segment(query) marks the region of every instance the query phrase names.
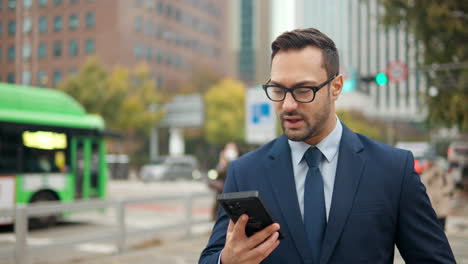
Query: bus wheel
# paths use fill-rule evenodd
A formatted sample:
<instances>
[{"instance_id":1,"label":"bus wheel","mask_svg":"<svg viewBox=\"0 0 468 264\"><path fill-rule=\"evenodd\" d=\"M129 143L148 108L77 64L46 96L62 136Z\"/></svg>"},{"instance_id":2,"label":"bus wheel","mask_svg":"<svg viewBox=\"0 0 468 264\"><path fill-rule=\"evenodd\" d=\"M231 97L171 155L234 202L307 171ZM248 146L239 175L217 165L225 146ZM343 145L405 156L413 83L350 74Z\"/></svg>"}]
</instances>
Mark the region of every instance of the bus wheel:
<instances>
[{"instance_id":1,"label":"bus wheel","mask_svg":"<svg viewBox=\"0 0 468 264\"><path fill-rule=\"evenodd\" d=\"M46 228L52 226L53 226L57 223L58 215L47 215L43 216L31 217L29 219L29 226L31 229ZM57 201L58 199L54 193L46 191L42 191L37 193L32 197L32 198L30 202L33 203L45 202L52 201Z\"/></svg>"}]
</instances>

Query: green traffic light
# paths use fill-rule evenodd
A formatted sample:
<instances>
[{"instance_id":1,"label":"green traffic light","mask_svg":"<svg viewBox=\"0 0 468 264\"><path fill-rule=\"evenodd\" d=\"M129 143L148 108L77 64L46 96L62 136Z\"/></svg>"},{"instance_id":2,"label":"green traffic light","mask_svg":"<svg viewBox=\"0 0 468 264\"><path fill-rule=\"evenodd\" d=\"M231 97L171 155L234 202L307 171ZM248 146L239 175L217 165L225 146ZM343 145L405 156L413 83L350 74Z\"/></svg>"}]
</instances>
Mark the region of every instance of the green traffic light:
<instances>
[{"instance_id":1,"label":"green traffic light","mask_svg":"<svg viewBox=\"0 0 468 264\"><path fill-rule=\"evenodd\" d=\"M386 85L388 81L388 78L386 74L384 73L378 73L375 78L376 83L381 86Z\"/></svg>"}]
</instances>

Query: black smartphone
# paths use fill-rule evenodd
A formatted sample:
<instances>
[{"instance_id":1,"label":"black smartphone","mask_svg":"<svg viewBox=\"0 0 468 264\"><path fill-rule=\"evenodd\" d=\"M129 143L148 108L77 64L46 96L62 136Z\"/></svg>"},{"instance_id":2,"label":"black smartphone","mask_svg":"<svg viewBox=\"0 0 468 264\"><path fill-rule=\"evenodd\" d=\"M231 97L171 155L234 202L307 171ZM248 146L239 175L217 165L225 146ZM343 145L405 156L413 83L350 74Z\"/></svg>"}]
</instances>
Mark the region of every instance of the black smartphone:
<instances>
[{"instance_id":1,"label":"black smartphone","mask_svg":"<svg viewBox=\"0 0 468 264\"><path fill-rule=\"evenodd\" d=\"M258 191L246 191L244 192L240 192L222 193L217 196L217 200L230 218L235 223L242 214L247 214L249 217L245 232L248 237L270 225L276 222L271 215L260 197ZM279 240L284 238L279 230Z\"/></svg>"}]
</instances>

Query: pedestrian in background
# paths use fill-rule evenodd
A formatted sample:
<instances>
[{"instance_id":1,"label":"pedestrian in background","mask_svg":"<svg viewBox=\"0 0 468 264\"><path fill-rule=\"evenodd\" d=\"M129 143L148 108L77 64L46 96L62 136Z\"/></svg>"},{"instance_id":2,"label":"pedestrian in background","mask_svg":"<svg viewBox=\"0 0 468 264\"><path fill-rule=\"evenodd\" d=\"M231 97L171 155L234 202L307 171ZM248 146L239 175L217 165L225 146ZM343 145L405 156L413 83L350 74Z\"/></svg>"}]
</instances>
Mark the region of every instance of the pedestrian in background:
<instances>
[{"instance_id":1,"label":"pedestrian in background","mask_svg":"<svg viewBox=\"0 0 468 264\"><path fill-rule=\"evenodd\" d=\"M239 151L237 145L233 142L228 142L225 146L219 155L219 160L216 166L217 178L208 182L209 187L215 191L216 195L223 192L224 184L226 179L227 171L229 165L233 160L237 159L239 155ZM212 219L215 220L217 215L219 206L215 196L212 214Z\"/></svg>"},{"instance_id":2,"label":"pedestrian in background","mask_svg":"<svg viewBox=\"0 0 468 264\"><path fill-rule=\"evenodd\" d=\"M426 187L426 189L432 205L437 215L437 218L441 227L445 231L446 222L446 218L450 209L450 201L453 195L454 187L453 181L441 167L437 162L437 157L434 155L432 155L427 158L426 168L421 175L421 178Z\"/></svg>"}]
</instances>

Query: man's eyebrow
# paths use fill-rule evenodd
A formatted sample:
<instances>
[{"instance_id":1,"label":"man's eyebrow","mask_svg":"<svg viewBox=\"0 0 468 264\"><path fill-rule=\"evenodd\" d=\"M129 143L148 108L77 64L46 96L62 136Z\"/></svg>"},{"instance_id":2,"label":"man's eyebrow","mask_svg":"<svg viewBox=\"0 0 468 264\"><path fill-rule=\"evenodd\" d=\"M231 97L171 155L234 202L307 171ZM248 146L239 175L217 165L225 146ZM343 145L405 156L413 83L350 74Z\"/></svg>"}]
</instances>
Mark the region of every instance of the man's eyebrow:
<instances>
[{"instance_id":1,"label":"man's eyebrow","mask_svg":"<svg viewBox=\"0 0 468 264\"><path fill-rule=\"evenodd\" d=\"M293 84L291 87L305 86L309 85L310 86L315 86L320 85L315 81L309 80L305 80ZM278 86L287 88L286 86L278 82L274 81L270 79L268 83L269 84L276 85Z\"/></svg>"}]
</instances>

